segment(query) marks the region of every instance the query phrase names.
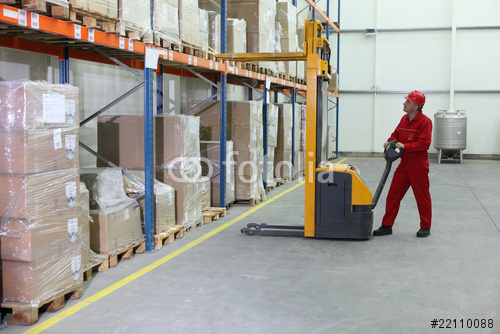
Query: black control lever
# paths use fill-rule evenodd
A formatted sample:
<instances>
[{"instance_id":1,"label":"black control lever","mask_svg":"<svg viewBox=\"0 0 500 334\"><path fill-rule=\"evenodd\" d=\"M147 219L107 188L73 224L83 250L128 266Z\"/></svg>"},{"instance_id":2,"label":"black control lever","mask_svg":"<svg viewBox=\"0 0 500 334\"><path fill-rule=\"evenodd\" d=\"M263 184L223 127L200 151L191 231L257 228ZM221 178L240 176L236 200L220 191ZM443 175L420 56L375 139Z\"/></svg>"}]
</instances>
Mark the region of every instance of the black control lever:
<instances>
[{"instance_id":1,"label":"black control lever","mask_svg":"<svg viewBox=\"0 0 500 334\"><path fill-rule=\"evenodd\" d=\"M372 211L376 207L382 191L384 187L391 169L392 163L401 157L403 153L404 149L400 148L396 148L396 140L392 140L384 151L384 157L386 161L386 166L372 201Z\"/></svg>"}]
</instances>

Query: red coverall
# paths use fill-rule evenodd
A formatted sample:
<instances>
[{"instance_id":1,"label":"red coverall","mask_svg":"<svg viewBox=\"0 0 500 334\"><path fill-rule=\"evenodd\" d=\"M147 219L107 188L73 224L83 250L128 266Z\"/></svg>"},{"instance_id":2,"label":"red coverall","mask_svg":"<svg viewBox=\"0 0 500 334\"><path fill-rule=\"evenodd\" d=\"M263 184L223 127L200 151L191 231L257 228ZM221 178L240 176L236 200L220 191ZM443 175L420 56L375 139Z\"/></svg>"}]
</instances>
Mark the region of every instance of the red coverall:
<instances>
[{"instance_id":1,"label":"red coverall","mask_svg":"<svg viewBox=\"0 0 500 334\"><path fill-rule=\"evenodd\" d=\"M429 191L429 180L428 176L429 168L428 154L427 151L430 147L432 130L432 123L430 119L420 111L411 122L408 115L404 115L395 130L389 138L388 142L395 140L404 144L404 152L401 158L401 162L395 172L393 178L386 201L386 212L382 221L382 225L389 226L393 226L395 220L399 210L400 203L410 186L412 187L416 200L420 217L420 227L423 229L430 229L431 225L432 211L431 197Z\"/></svg>"}]
</instances>

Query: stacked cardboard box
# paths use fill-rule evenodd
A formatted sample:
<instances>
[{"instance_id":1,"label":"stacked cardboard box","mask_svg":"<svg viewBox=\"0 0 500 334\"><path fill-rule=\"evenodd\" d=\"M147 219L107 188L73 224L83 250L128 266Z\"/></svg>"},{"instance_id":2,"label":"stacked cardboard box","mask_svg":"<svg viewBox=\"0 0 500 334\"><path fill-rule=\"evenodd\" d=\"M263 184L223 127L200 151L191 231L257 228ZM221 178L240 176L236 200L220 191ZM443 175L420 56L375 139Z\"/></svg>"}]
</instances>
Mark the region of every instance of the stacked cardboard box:
<instances>
[{"instance_id":1,"label":"stacked cardboard box","mask_svg":"<svg viewBox=\"0 0 500 334\"><path fill-rule=\"evenodd\" d=\"M90 212L93 222L90 226L90 246L92 250L98 253L109 253L144 240L141 225L139 204L135 200L128 197L125 193L123 183L121 168L89 168L80 170L80 175L82 182L84 182L89 191L90 199Z\"/></svg>"},{"instance_id":2,"label":"stacked cardboard box","mask_svg":"<svg viewBox=\"0 0 500 334\"><path fill-rule=\"evenodd\" d=\"M155 179L154 182L154 234L160 233L175 225L176 220L175 213L175 189L167 185L162 183ZM130 170L126 173L135 179L131 179L124 174L123 179L126 194L130 197L133 198L145 192L145 172L141 171L134 171ZM145 212L145 201L144 196L140 202L142 221L144 230Z\"/></svg>"},{"instance_id":3,"label":"stacked cardboard box","mask_svg":"<svg viewBox=\"0 0 500 334\"><path fill-rule=\"evenodd\" d=\"M197 179L201 173L199 138L199 118L191 116L156 116L154 122L156 179L176 189L176 223L180 225L191 226L202 220L201 209L201 198ZM140 116L115 116L111 117L98 117L98 152L118 166L139 170L144 170L144 118Z\"/></svg>"},{"instance_id":4,"label":"stacked cardboard box","mask_svg":"<svg viewBox=\"0 0 500 334\"><path fill-rule=\"evenodd\" d=\"M214 207L221 207L220 196L220 141L200 141L200 149L202 158L207 159L202 165L203 171L203 175L209 177L211 181L211 205ZM228 140L226 143L226 187L225 206L234 202L235 198L235 168L233 142Z\"/></svg>"},{"instance_id":5,"label":"stacked cardboard box","mask_svg":"<svg viewBox=\"0 0 500 334\"><path fill-rule=\"evenodd\" d=\"M221 26L221 22L220 15L216 13L218 12L212 11L208 11L209 19L209 49L214 52L216 53L220 53L221 52L220 48ZM246 35L245 37L245 42L246 40Z\"/></svg>"},{"instance_id":6,"label":"stacked cardboard box","mask_svg":"<svg viewBox=\"0 0 500 334\"><path fill-rule=\"evenodd\" d=\"M277 145L278 127L278 107L273 104L268 104L268 114L267 112L268 120L267 124L268 126L268 146L267 169L267 178L266 180L268 188L276 185L274 177L274 166L275 150Z\"/></svg>"},{"instance_id":7,"label":"stacked cardboard box","mask_svg":"<svg viewBox=\"0 0 500 334\"><path fill-rule=\"evenodd\" d=\"M120 23L119 26L122 35L125 35L125 31L136 31L140 33L141 37L145 37L152 38L151 21L151 16L150 3L148 0L147 2L130 0L118 0L118 10Z\"/></svg>"},{"instance_id":8,"label":"stacked cardboard box","mask_svg":"<svg viewBox=\"0 0 500 334\"><path fill-rule=\"evenodd\" d=\"M227 20L227 53L246 53L247 49L246 38L247 38L246 31L247 26L245 20L241 19L231 19L233 18Z\"/></svg>"},{"instance_id":9,"label":"stacked cardboard box","mask_svg":"<svg viewBox=\"0 0 500 334\"><path fill-rule=\"evenodd\" d=\"M246 22L247 48L247 52L251 53L274 52L275 28L276 4L275 0L250 0L246 1L236 0L227 0L227 18L233 18L244 19ZM220 9L212 3L211 0L199 0L200 8L213 11L217 11ZM275 71L276 67L274 62L259 62L260 66L269 68ZM220 6L220 1L216 1Z\"/></svg>"},{"instance_id":10,"label":"stacked cardboard box","mask_svg":"<svg viewBox=\"0 0 500 334\"><path fill-rule=\"evenodd\" d=\"M278 127L277 144L274 161L275 165L275 178L285 180L291 178L293 167L291 162L293 149L292 144L292 127L293 123L292 106L291 104L277 104L278 108Z\"/></svg>"},{"instance_id":11,"label":"stacked cardboard box","mask_svg":"<svg viewBox=\"0 0 500 334\"><path fill-rule=\"evenodd\" d=\"M172 44L177 45L181 44L179 29L178 6L178 0L154 0L153 27L155 38L158 37Z\"/></svg>"},{"instance_id":12,"label":"stacked cardboard box","mask_svg":"<svg viewBox=\"0 0 500 334\"><path fill-rule=\"evenodd\" d=\"M91 12L98 13L104 16L117 19L118 17L118 2L115 0L70 0L69 3L74 7L78 7L84 10Z\"/></svg>"},{"instance_id":13,"label":"stacked cardboard box","mask_svg":"<svg viewBox=\"0 0 500 334\"><path fill-rule=\"evenodd\" d=\"M226 133L227 139L232 140L234 145L235 161L235 199L238 200L260 199L264 192L262 178L263 169L262 112L262 102L256 101L248 101L246 102L227 102L227 124ZM210 101L197 108L193 112L195 115L200 116L201 123L200 136L202 140L213 141L220 141L220 102L216 101ZM192 101L188 109L198 104Z\"/></svg>"},{"instance_id":14,"label":"stacked cardboard box","mask_svg":"<svg viewBox=\"0 0 500 334\"><path fill-rule=\"evenodd\" d=\"M281 46L281 51L286 53L291 52L297 52L297 7L287 2L276 2L276 24L281 26L282 29L280 42ZM285 62L285 72L293 76L297 76L297 62Z\"/></svg>"},{"instance_id":15,"label":"stacked cardboard box","mask_svg":"<svg viewBox=\"0 0 500 334\"><path fill-rule=\"evenodd\" d=\"M203 50L208 50L209 46L209 18L207 10L199 9L199 45L202 49Z\"/></svg>"},{"instance_id":16,"label":"stacked cardboard box","mask_svg":"<svg viewBox=\"0 0 500 334\"><path fill-rule=\"evenodd\" d=\"M182 41L191 44L195 46L201 46L199 37L200 27L200 15L199 11L198 0L178 0L179 18L179 22L180 36Z\"/></svg>"},{"instance_id":17,"label":"stacked cardboard box","mask_svg":"<svg viewBox=\"0 0 500 334\"><path fill-rule=\"evenodd\" d=\"M72 289L82 282L82 233L80 217L80 209L78 163L78 88L68 85L54 85L43 82L1 82L0 87L0 142L0 220L2 224L1 249L3 292L3 300L26 303L35 303Z\"/></svg>"},{"instance_id":18,"label":"stacked cardboard box","mask_svg":"<svg viewBox=\"0 0 500 334\"><path fill-rule=\"evenodd\" d=\"M88 190L83 182L80 182L80 198L81 216L82 236L83 250L82 254L83 267L86 268L90 263L90 209L89 205L90 199L90 195Z\"/></svg>"}]
</instances>

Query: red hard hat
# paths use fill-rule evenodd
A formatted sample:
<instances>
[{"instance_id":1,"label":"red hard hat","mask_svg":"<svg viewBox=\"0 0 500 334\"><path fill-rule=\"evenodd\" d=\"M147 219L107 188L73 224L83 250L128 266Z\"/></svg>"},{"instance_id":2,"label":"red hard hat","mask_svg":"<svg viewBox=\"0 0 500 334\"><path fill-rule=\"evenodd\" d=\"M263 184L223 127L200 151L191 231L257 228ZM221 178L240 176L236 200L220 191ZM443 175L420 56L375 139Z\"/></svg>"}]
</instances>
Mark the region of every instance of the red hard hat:
<instances>
[{"instance_id":1,"label":"red hard hat","mask_svg":"<svg viewBox=\"0 0 500 334\"><path fill-rule=\"evenodd\" d=\"M404 98L407 100L413 102L423 107L425 103L425 95L421 92L416 90L409 93L407 97Z\"/></svg>"}]
</instances>

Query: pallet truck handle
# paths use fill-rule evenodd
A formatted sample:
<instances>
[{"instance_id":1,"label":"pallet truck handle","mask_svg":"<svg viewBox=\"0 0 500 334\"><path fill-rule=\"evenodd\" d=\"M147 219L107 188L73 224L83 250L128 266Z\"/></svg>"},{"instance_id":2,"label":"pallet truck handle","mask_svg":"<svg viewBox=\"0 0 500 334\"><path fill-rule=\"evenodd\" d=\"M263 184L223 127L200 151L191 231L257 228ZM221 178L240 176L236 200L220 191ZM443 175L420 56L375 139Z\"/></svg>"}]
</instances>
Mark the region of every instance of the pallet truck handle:
<instances>
[{"instance_id":1,"label":"pallet truck handle","mask_svg":"<svg viewBox=\"0 0 500 334\"><path fill-rule=\"evenodd\" d=\"M395 149L396 143L394 139L387 147L384 152L384 157L386 161L386 165L380 181L372 201L372 211L376 207L382 191L384 187L391 170L392 162L393 162L402 156L404 149L400 148L401 149Z\"/></svg>"}]
</instances>

